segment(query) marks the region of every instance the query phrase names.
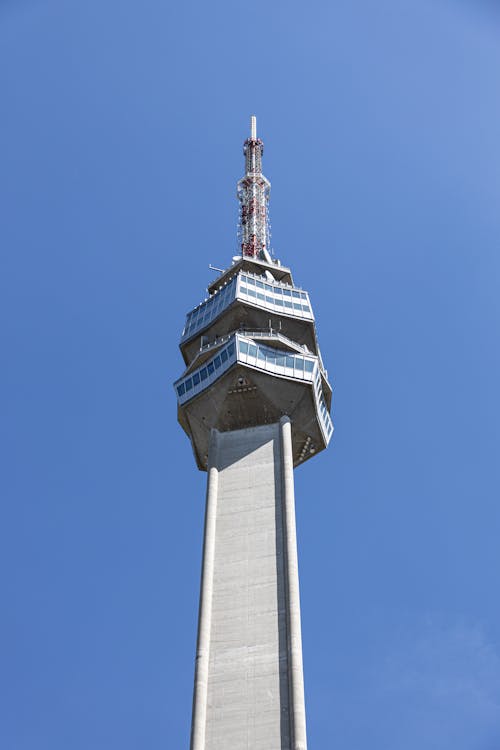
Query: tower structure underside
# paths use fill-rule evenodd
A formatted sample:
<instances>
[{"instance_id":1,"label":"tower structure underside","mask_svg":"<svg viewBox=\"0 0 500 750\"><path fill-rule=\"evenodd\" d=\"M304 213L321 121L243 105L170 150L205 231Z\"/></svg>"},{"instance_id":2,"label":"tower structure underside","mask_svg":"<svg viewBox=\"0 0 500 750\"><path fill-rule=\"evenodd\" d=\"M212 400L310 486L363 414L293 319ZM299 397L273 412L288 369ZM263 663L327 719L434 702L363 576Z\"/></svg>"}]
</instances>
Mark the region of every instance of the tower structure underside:
<instances>
[{"instance_id":1,"label":"tower structure underside","mask_svg":"<svg viewBox=\"0 0 500 750\"><path fill-rule=\"evenodd\" d=\"M208 473L202 575L190 750L306 750L306 737L293 476L293 469L328 446L333 430L330 414L332 392L317 342L315 320L308 293L295 285L290 270L271 258L269 251L268 205L270 184L261 172L263 146L252 119L251 137L244 144L246 174L239 183L241 252L208 288L208 297L188 314L179 345L187 368L175 384L179 421L191 441L197 466Z\"/></svg>"}]
</instances>

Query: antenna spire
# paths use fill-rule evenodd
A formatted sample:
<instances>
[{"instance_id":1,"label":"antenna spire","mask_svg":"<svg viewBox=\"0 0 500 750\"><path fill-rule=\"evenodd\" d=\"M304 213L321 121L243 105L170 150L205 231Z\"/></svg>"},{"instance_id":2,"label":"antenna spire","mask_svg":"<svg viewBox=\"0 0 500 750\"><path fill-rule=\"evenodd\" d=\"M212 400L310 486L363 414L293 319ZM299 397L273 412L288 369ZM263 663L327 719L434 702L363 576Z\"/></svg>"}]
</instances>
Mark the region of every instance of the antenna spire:
<instances>
[{"instance_id":1,"label":"antenna spire","mask_svg":"<svg viewBox=\"0 0 500 750\"><path fill-rule=\"evenodd\" d=\"M257 131L256 116L252 115L250 119L250 137L245 140L243 150L245 157L245 175L237 184L237 196L240 203L240 214L238 234L242 255L270 261L269 249L270 239L268 208L270 189L270 183L262 173L262 156L264 148L263 141L257 137Z\"/></svg>"}]
</instances>

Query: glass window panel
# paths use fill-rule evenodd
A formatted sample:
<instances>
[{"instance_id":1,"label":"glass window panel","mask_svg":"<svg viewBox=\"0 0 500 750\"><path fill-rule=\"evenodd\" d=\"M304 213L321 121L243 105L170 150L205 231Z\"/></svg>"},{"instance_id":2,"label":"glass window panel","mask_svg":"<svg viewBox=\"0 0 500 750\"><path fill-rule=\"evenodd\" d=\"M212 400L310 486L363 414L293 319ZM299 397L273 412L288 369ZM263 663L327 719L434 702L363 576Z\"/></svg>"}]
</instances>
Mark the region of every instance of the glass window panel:
<instances>
[{"instance_id":1,"label":"glass window panel","mask_svg":"<svg viewBox=\"0 0 500 750\"><path fill-rule=\"evenodd\" d=\"M265 297L265 301L270 304L274 304L274 299L271 297L266 295Z\"/></svg>"},{"instance_id":2,"label":"glass window panel","mask_svg":"<svg viewBox=\"0 0 500 750\"><path fill-rule=\"evenodd\" d=\"M206 368L202 368L200 372L201 380L203 381L207 379L207 370Z\"/></svg>"},{"instance_id":3,"label":"glass window panel","mask_svg":"<svg viewBox=\"0 0 500 750\"><path fill-rule=\"evenodd\" d=\"M284 366L285 364L285 359L286 359L285 355L279 354L278 354L276 358L276 364L280 366Z\"/></svg>"},{"instance_id":4,"label":"glass window panel","mask_svg":"<svg viewBox=\"0 0 500 750\"><path fill-rule=\"evenodd\" d=\"M304 364L304 359L301 357L296 356L295 359L295 369L302 370L303 370Z\"/></svg>"},{"instance_id":5,"label":"glass window panel","mask_svg":"<svg viewBox=\"0 0 500 750\"><path fill-rule=\"evenodd\" d=\"M286 367L289 368L293 369L294 365L294 357L292 356L288 356L287 354L286 359Z\"/></svg>"},{"instance_id":6,"label":"glass window panel","mask_svg":"<svg viewBox=\"0 0 500 750\"><path fill-rule=\"evenodd\" d=\"M264 284L262 282L258 281L256 281L256 286L261 289L264 289Z\"/></svg>"},{"instance_id":7,"label":"glass window panel","mask_svg":"<svg viewBox=\"0 0 500 750\"><path fill-rule=\"evenodd\" d=\"M248 352L249 356L251 356L255 357L257 354L257 348L255 345L251 344L250 344L248 348Z\"/></svg>"},{"instance_id":8,"label":"glass window panel","mask_svg":"<svg viewBox=\"0 0 500 750\"><path fill-rule=\"evenodd\" d=\"M314 368L314 362L310 360L305 360L305 371L308 372L312 372Z\"/></svg>"},{"instance_id":9,"label":"glass window panel","mask_svg":"<svg viewBox=\"0 0 500 750\"><path fill-rule=\"evenodd\" d=\"M301 311L301 305L296 303L293 303L293 306L294 310L298 310Z\"/></svg>"},{"instance_id":10,"label":"glass window panel","mask_svg":"<svg viewBox=\"0 0 500 750\"><path fill-rule=\"evenodd\" d=\"M292 308L292 302L290 301L284 300L284 306L288 308Z\"/></svg>"},{"instance_id":11,"label":"glass window panel","mask_svg":"<svg viewBox=\"0 0 500 750\"><path fill-rule=\"evenodd\" d=\"M219 355L217 355L214 360L214 365L216 369L219 369L221 365L221 359Z\"/></svg>"},{"instance_id":12,"label":"glass window panel","mask_svg":"<svg viewBox=\"0 0 500 750\"><path fill-rule=\"evenodd\" d=\"M255 279L248 277L247 280L247 284L255 286Z\"/></svg>"},{"instance_id":13,"label":"glass window panel","mask_svg":"<svg viewBox=\"0 0 500 750\"><path fill-rule=\"evenodd\" d=\"M287 289L284 289L283 292L284 296L291 297L291 291Z\"/></svg>"},{"instance_id":14,"label":"glass window panel","mask_svg":"<svg viewBox=\"0 0 500 750\"><path fill-rule=\"evenodd\" d=\"M240 353L245 354L249 353L248 352L248 343L244 341L240 341L239 343L239 347Z\"/></svg>"},{"instance_id":15,"label":"glass window panel","mask_svg":"<svg viewBox=\"0 0 500 750\"><path fill-rule=\"evenodd\" d=\"M229 356L233 356L235 351L235 346L234 342L231 342L228 347L227 349Z\"/></svg>"},{"instance_id":16,"label":"glass window panel","mask_svg":"<svg viewBox=\"0 0 500 750\"><path fill-rule=\"evenodd\" d=\"M260 300L264 301L265 298L263 294L261 293L257 293L257 298Z\"/></svg>"},{"instance_id":17,"label":"glass window panel","mask_svg":"<svg viewBox=\"0 0 500 750\"><path fill-rule=\"evenodd\" d=\"M185 388L184 384L180 384L177 388L178 395L181 396L185 393Z\"/></svg>"},{"instance_id":18,"label":"glass window panel","mask_svg":"<svg viewBox=\"0 0 500 750\"><path fill-rule=\"evenodd\" d=\"M221 353L221 358L222 362L226 362L228 358L228 354L225 348Z\"/></svg>"},{"instance_id":19,"label":"glass window panel","mask_svg":"<svg viewBox=\"0 0 500 750\"><path fill-rule=\"evenodd\" d=\"M292 296L297 299L300 299L300 292L294 291L292 291Z\"/></svg>"},{"instance_id":20,"label":"glass window panel","mask_svg":"<svg viewBox=\"0 0 500 750\"><path fill-rule=\"evenodd\" d=\"M199 373L195 373L192 378L194 386L198 385L200 382L200 375Z\"/></svg>"},{"instance_id":21,"label":"glass window panel","mask_svg":"<svg viewBox=\"0 0 500 750\"><path fill-rule=\"evenodd\" d=\"M210 376L211 375L214 373L214 366L213 362L211 362L207 364L207 370Z\"/></svg>"},{"instance_id":22,"label":"glass window panel","mask_svg":"<svg viewBox=\"0 0 500 750\"><path fill-rule=\"evenodd\" d=\"M306 300L307 300L307 294L304 292L302 292L300 293L301 299Z\"/></svg>"},{"instance_id":23,"label":"glass window panel","mask_svg":"<svg viewBox=\"0 0 500 750\"><path fill-rule=\"evenodd\" d=\"M242 294L247 295L247 288L245 286L241 285L240 286L240 291Z\"/></svg>"},{"instance_id":24,"label":"glass window panel","mask_svg":"<svg viewBox=\"0 0 500 750\"><path fill-rule=\"evenodd\" d=\"M271 293L273 291L273 287L271 285L267 284L265 284L264 287L265 291L269 293Z\"/></svg>"},{"instance_id":25,"label":"glass window panel","mask_svg":"<svg viewBox=\"0 0 500 750\"><path fill-rule=\"evenodd\" d=\"M191 378L190 378L185 381L186 392L192 389L192 382Z\"/></svg>"},{"instance_id":26,"label":"glass window panel","mask_svg":"<svg viewBox=\"0 0 500 750\"><path fill-rule=\"evenodd\" d=\"M265 351L262 347L258 347L258 354L257 352L258 359L263 360L265 360L266 356L266 352Z\"/></svg>"},{"instance_id":27,"label":"glass window panel","mask_svg":"<svg viewBox=\"0 0 500 750\"><path fill-rule=\"evenodd\" d=\"M248 294L249 296L256 297L256 291L252 289L248 289Z\"/></svg>"},{"instance_id":28,"label":"glass window panel","mask_svg":"<svg viewBox=\"0 0 500 750\"><path fill-rule=\"evenodd\" d=\"M278 306L283 307L283 300L281 299L275 299L275 304Z\"/></svg>"},{"instance_id":29,"label":"glass window panel","mask_svg":"<svg viewBox=\"0 0 500 750\"><path fill-rule=\"evenodd\" d=\"M302 310L307 313L310 313L310 307L307 305L302 305Z\"/></svg>"}]
</instances>

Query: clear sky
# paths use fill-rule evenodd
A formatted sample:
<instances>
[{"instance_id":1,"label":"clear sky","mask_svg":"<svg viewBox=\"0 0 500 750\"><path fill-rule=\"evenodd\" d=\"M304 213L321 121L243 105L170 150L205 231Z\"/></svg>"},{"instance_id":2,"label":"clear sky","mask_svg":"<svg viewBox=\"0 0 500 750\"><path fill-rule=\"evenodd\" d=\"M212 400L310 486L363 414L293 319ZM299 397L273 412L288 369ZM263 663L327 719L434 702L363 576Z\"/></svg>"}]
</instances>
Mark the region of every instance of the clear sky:
<instances>
[{"instance_id":1,"label":"clear sky","mask_svg":"<svg viewBox=\"0 0 500 750\"><path fill-rule=\"evenodd\" d=\"M500 293L500 99L500 16L497 3L474 0L363 0L178 3L156 0L1 0L0 5L0 215L2 343L1 493L0 746L6 750L151 750L188 748L206 476L196 470L188 441L178 425L172 381L183 371L177 346L186 311L202 300L213 274L207 265L226 266L236 249L236 182L243 172L242 144L253 112L265 143L264 172L272 182L271 211L274 250L312 296L323 354L333 383L335 435L330 448L296 472L297 505L309 746L311 750L497 750L500 746Z\"/></svg>"}]
</instances>

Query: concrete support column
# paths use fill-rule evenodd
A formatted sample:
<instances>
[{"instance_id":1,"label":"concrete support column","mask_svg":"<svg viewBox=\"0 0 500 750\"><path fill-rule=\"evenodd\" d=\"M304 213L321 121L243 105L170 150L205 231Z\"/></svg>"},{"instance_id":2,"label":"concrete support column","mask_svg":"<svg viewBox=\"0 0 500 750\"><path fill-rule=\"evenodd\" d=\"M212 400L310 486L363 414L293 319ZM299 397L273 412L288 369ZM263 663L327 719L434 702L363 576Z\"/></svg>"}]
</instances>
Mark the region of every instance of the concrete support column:
<instances>
[{"instance_id":1,"label":"concrete support column","mask_svg":"<svg viewBox=\"0 0 500 750\"><path fill-rule=\"evenodd\" d=\"M193 700L192 728L191 733L191 750L205 750L205 743L207 708L207 699L210 647L212 611L213 578L215 551L218 486L218 469L217 465L218 443L218 431L212 428L210 441L205 519L204 541L202 567L197 646Z\"/></svg>"},{"instance_id":2,"label":"concrete support column","mask_svg":"<svg viewBox=\"0 0 500 750\"><path fill-rule=\"evenodd\" d=\"M292 750L307 750L305 707L300 614L300 604L296 532L291 425L289 417L284 417L280 420L282 453L283 483L284 527L286 563L286 585L288 617L288 661Z\"/></svg>"}]
</instances>

